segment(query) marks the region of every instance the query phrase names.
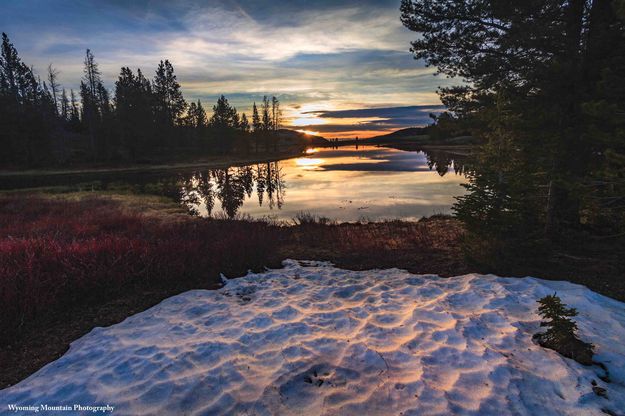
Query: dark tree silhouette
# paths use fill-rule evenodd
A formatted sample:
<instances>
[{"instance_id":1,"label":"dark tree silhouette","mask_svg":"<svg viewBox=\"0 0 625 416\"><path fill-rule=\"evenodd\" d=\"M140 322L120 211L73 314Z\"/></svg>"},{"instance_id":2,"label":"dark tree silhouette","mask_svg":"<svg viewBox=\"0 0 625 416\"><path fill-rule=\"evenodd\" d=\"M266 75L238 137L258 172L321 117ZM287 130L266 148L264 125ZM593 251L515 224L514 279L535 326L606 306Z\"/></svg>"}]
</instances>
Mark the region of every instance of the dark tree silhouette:
<instances>
[{"instance_id":1,"label":"dark tree silhouette","mask_svg":"<svg viewBox=\"0 0 625 416\"><path fill-rule=\"evenodd\" d=\"M132 159L136 159L139 153L151 144L153 118L152 111L152 104L154 100L151 84L143 75L139 68L136 77L130 68L126 67L121 69L119 77L115 85L115 102L117 119L119 124L119 132L121 137L121 141L128 150Z\"/></svg>"},{"instance_id":2,"label":"dark tree silhouette","mask_svg":"<svg viewBox=\"0 0 625 416\"><path fill-rule=\"evenodd\" d=\"M35 76L31 68L22 62L15 47L10 41L7 35L3 32L0 56L0 111L2 115L0 123L0 145L3 150L1 160L5 162L24 162L28 164L39 163L42 158L46 157L50 149L52 125L56 113L53 101L48 92L47 88Z\"/></svg>"},{"instance_id":3,"label":"dark tree silhouette","mask_svg":"<svg viewBox=\"0 0 625 416\"><path fill-rule=\"evenodd\" d=\"M70 104L65 88L62 89L62 90L60 102L60 115L62 120L64 121L68 121L70 116Z\"/></svg>"},{"instance_id":4,"label":"dark tree silhouette","mask_svg":"<svg viewBox=\"0 0 625 416\"><path fill-rule=\"evenodd\" d=\"M218 100L216 105L213 106L213 114L209 123L211 127L215 130L217 146L218 150L222 153L230 152L234 145L233 141L235 136L235 130L238 129L239 119L236 108L230 105L225 96L221 95Z\"/></svg>"},{"instance_id":5,"label":"dark tree silhouette","mask_svg":"<svg viewBox=\"0 0 625 416\"><path fill-rule=\"evenodd\" d=\"M255 152L258 153L259 149L259 145L262 126L261 128L261 122L257 107L255 101L253 104L252 123L252 127L254 136L255 148Z\"/></svg>"},{"instance_id":6,"label":"dark tree silhouette","mask_svg":"<svg viewBox=\"0 0 625 416\"><path fill-rule=\"evenodd\" d=\"M190 127L198 128L202 128L206 127L208 122L207 118L206 113L202 105L200 100L198 100L197 103L192 102L189 106L185 120L185 124Z\"/></svg>"},{"instance_id":7,"label":"dark tree silhouette","mask_svg":"<svg viewBox=\"0 0 625 416\"><path fill-rule=\"evenodd\" d=\"M238 127L238 118L236 108L230 105L228 101L225 96L221 95L217 102L217 104L213 106L213 115L210 120L210 123L212 127L224 129L229 128L233 128L233 129Z\"/></svg>"},{"instance_id":8,"label":"dark tree silhouette","mask_svg":"<svg viewBox=\"0 0 625 416\"><path fill-rule=\"evenodd\" d=\"M239 128L244 132L248 132L250 131L250 127L249 122L245 113L242 113L241 118L239 124Z\"/></svg>"},{"instance_id":9,"label":"dark tree silhouette","mask_svg":"<svg viewBox=\"0 0 625 416\"><path fill-rule=\"evenodd\" d=\"M262 123L255 103L252 124L254 135L250 134L249 120L245 114L239 115L223 94L215 106L210 122L200 100L187 106L172 65L168 60L160 61L153 82L145 78L140 68L134 73L129 67L122 67L111 100L93 53L87 48L84 60L84 73L80 81L79 100L74 91L63 89L58 80L59 72L50 64L47 69L46 81L42 82L29 66L23 63L7 35L3 34L0 55L0 155L0 163L18 166L53 165L107 161L140 161L147 164L154 158L162 160L199 156L215 149L222 153L234 151L250 152L250 140L255 140L257 152L259 136L269 141L276 131L280 113L278 100L264 99L264 119ZM265 151L270 150L266 142Z\"/></svg>"},{"instance_id":10,"label":"dark tree silhouette","mask_svg":"<svg viewBox=\"0 0 625 416\"><path fill-rule=\"evenodd\" d=\"M172 127L181 124L183 115L186 108L186 103L184 99L172 65L167 59L159 63L153 82L154 108L156 123L162 127L165 134L169 134Z\"/></svg>"},{"instance_id":11,"label":"dark tree silhouette","mask_svg":"<svg viewBox=\"0 0 625 416\"><path fill-rule=\"evenodd\" d=\"M50 93L52 95L52 99L54 104L55 112L59 113L59 103L61 88L58 81L59 71L57 70L50 64L48 67L48 72L47 76Z\"/></svg>"},{"instance_id":12,"label":"dark tree silhouette","mask_svg":"<svg viewBox=\"0 0 625 416\"><path fill-rule=\"evenodd\" d=\"M89 146L91 157L94 160L102 157L100 153L103 149L105 142L102 124L104 117L108 116L110 103L108 93L103 85L99 69L92 52L87 48L84 61L84 74L80 84L80 92L82 107L82 121L86 126L89 136Z\"/></svg>"},{"instance_id":13,"label":"dark tree silhouette","mask_svg":"<svg viewBox=\"0 0 625 416\"><path fill-rule=\"evenodd\" d=\"M520 253L519 249L530 250L525 257L547 253L546 245L566 241L568 233L590 227L594 233L609 223L621 233L625 228L625 142L624 121L613 115L625 113L623 90L625 83L625 28L623 2L606 0L550 0L515 2L416 0L402 0L401 19L405 26L421 35L411 44L414 57L438 68L439 73L467 80L462 86L440 89L441 99L451 112L443 120L486 140L486 144L469 165L469 194L460 198L455 208L458 216L465 222L469 231L468 246L472 256L479 258L480 252L489 253L487 261L507 261L504 253Z\"/></svg>"}]
</instances>

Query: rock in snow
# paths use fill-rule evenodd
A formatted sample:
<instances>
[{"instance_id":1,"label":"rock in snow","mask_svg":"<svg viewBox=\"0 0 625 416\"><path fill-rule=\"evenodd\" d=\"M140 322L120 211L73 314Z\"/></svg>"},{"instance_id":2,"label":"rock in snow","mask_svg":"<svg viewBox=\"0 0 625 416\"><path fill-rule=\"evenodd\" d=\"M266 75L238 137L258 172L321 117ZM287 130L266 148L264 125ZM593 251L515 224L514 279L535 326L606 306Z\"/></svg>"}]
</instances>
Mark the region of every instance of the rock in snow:
<instances>
[{"instance_id":1,"label":"rock in snow","mask_svg":"<svg viewBox=\"0 0 625 416\"><path fill-rule=\"evenodd\" d=\"M107 328L97 328L75 342L64 356L13 387L0 391L0 405L112 405L116 415L164 414L329 415L583 415L622 414L625 409L625 305L575 284L535 279L472 275L449 278L412 274L399 270L346 271L324 263L287 261L284 268L229 281L218 291L193 290L170 298L154 307ZM596 360L608 366L611 382L596 381L606 392L604 397L594 394L592 381L605 376L598 366L586 367L532 343L532 334L540 330L536 300L555 291L569 305L578 308L580 337L596 345Z\"/></svg>"}]
</instances>

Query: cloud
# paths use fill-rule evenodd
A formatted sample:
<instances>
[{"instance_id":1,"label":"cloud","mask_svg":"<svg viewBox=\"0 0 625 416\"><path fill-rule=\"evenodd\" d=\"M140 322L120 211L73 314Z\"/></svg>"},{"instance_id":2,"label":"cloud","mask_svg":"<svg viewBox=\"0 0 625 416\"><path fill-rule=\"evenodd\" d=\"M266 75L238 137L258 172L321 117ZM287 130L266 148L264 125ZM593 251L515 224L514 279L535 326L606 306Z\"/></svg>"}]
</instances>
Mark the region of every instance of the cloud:
<instances>
[{"instance_id":1,"label":"cloud","mask_svg":"<svg viewBox=\"0 0 625 416\"><path fill-rule=\"evenodd\" d=\"M328 110L311 112L320 117L331 118L343 118L366 117L376 117L392 119L393 118L410 118L414 116L417 118L425 116L427 117L430 113L438 113L446 108L442 105L421 105L419 106L389 107L383 108L371 108L331 111L326 111Z\"/></svg>"},{"instance_id":2,"label":"cloud","mask_svg":"<svg viewBox=\"0 0 625 416\"><path fill-rule=\"evenodd\" d=\"M432 76L434 70L413 59L409 51L409 42L417 36L400 25L397 0L292 0L284 3L267 0L85 0L73 2L22 0L3 5L0 26L9 33L25 61L42 74L50 61L61 70L61 81L65 87L76 89L81 76L84 50L89 47L94 53L107 87L112 89L121 66L139 67L150 77L160 60L167 58L172 62L186 98L190 100L201 99L209 107L220 94L225 94L238 109L249 112L253 101L260 101L263 95L276 95L282 102L287 123L311 108L332 111L369 108L363 117L379 118L352 124L358 128L384 129L400 126L419 124L428 116L408 109L415 105L440 105L435 91L439 85L450 85L454 81ZM324 130L335 124L330 115L308 114L312 116L328 118ZM391 114L380 114L381 108L395 108ZM379 108L371 116L371 107Z\"/></svg>"},{"instance_id":3,"label":"cloud","mask_svg":"<svg viewBox=\"0 0 625 416\"><path fill-rule=\"evenodd\" d=\"M419 106L390 107L353 109L330 111L326 110L305 112L302 114L313 116L319 120L327 120L328 122L324 124L299 125L298 128L318 132L322 134L346 137L346 133L368 131L372 133L381 133L409 127L424 126L432 122L430 114L437 114L445 110L443 105L423 105ZM345 120L356 120L355 122L345 123L336 123Z\"/></svg>"}]
</instances>

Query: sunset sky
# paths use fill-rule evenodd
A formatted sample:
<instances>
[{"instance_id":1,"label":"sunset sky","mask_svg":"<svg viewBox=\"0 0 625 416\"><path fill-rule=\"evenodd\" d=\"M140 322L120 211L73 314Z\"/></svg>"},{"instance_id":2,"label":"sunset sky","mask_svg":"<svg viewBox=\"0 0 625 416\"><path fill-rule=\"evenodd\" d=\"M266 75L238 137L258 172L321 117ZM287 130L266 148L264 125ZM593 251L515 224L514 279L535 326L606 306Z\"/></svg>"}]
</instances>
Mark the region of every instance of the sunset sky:
<instances>
[{"instance_id":1,"label":"sunset sky","mask_svg":"<svg viewBox=\"0 0 625 416\"><path fill-rule=\"evenodd\" d=\"M402 27L399 18L399 0L308 1L150 0L85 0L67 1L45 0L3 1L0 30L7 32L24 60L43 76L49 62L61 71L60 79L65 87L76 89L82 72L84 50L89 47L94 53L108 88L112 89L121 66L139 67L151 77L160 59L169 59L173 64L187 100L201 99L208 111L219 94L223 94L241 111L249 113L253 101L260 101L263 95L275 95L282 101L286 127L321 133L325 137L365 137L428 123L428 114L441 108L435 88L451 83L446 78L432 76L435 70L412 58L409 42L418 35Z\"/></svg>"}]
</instances>

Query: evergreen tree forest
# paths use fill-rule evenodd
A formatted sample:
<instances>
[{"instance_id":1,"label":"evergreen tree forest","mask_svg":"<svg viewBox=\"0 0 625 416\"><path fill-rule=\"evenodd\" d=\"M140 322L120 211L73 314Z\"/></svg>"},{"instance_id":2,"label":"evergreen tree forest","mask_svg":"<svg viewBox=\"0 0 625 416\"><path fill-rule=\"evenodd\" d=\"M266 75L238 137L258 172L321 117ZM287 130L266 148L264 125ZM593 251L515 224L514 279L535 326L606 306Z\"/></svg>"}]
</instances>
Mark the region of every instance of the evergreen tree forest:
<instances>
[{"instance_id":1,"label":"evergreen tree forest","mask_svg":"<svg viewBox=\"0 0 625 416\"><path fill-rule=\"evenodd\" d=\"M512 1L470 0L403 0L401 6L402 24L419 35L412 45L413 56L436 68L439 74L458 80L457 86L439 89L439 96L449 111L438 118L439 125L446 130L468 131L486 143L465 162L464 171L468 176L467 193L458 199L454 211L467 227L466 250L472 259L486 268L545 260L550 261L560 256L560 261L573 262L580 257L568 250L575 247L585 256L593 256L592 246L600 253L614 253L622 250L625 233L625 0L534 0Z\"/></svg>"},{"instance_id":2,"label":"evergreen tree forest","mask_svg":"<svg viewBox=\"0 0 625 416\"><path fill-rule=\"evenodd\" d=\"M78 91L65 89L59 82L59 72L51 64L44 78L20 58L17 49L3 32L0 56L0 166L29 166L30 167L119 162L149 163L154 160L166 161L174 157L195 157L202 155L279 151L277 132L281 123L280 101L275 97L263 97L262 124L258 120L256 105L252 125L245 113L241 113L222 95L214 106L212 116L208 115L201 101L188 103L184 98L172 62L161 60L153 76L123 66L111 92L106 88L94 54L88 49L85 54L83 75Z\"/></svg>"}]
</instances>

